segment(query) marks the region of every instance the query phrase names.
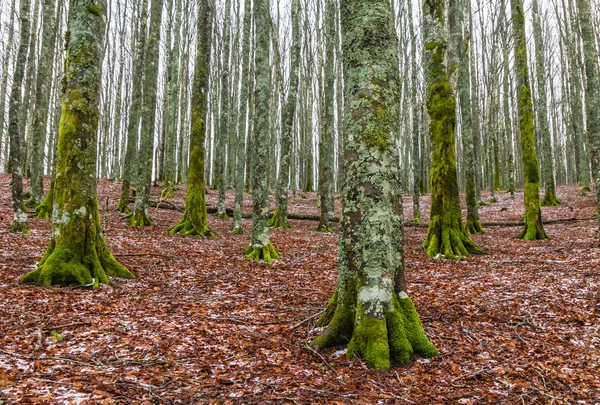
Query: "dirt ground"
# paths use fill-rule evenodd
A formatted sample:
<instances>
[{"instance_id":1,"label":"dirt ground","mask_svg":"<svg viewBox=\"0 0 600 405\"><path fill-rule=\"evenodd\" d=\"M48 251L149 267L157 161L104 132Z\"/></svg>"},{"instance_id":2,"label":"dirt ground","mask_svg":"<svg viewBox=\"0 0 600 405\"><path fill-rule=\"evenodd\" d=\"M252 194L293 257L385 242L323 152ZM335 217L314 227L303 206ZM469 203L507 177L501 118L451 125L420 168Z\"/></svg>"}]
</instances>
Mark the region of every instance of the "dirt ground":
<instances>
[{"instance_id":1,"label":"dirt ground","mask_svg":"<svg viewBox=\"0 0 600 405\"><path fill-rule=\"evenodd\" d=\"M179 220L181 212L150 208L156 226L135 230L126 225L115 210L121 184L104 181L99 182L101 213L108 244L118 259L139 277L134 280L115 280L116 287L104 285L94 292L80 287L40 287L17 284L17 277L34 268L48 244L51 228L50 221L30 219L31 236L7 233L11 219L9 175L0 177L0 403L107 404L192 404L196 403L261 404L357 403L369 404L600 404L600 257L596 242L597 223L593 193L581 197L576 186L558 186L558 195L565 205L543 209L544 219L593 218L547 225L548 241L527 242L515 239L520 227L486 226L487 234L472 237L488 254L459 261L427 259L420 247L427 229L420 227L406 227L408 290L421 316L424 328L442 354L436 359L417 359L408 368L394 367L388 372L374 372L357 359L349 360L337 349L314 353L308 344L318 335L314 315L322 310L335 289L337 265L337 235L314 232L317 222L292 220L293 230L271 230L272 241L283 257L272 265L245 260L241 252L249 242L250 220L244 220L246 235L230 236L231 221L209 217L215 239L186 238L167 234L167 229ZM482 221L518 221L524 212L522 192L512 200L506 193L497 193L498 202L481 208ZM299 195L289 203L291 212L317 215L316 194ZM185 187L179 188L174 202L184 204ZM423 219L428 219L428 196L422 197ZM207 202L216 206L217 192L210 190ZM408 219L413 208L410 196L404 206ZM245 210L250 211L251 197L246 195ZM232 207L233 191L228 192L228 207ZM159 189L153 188L153 196L158 199Z\"/></svg>"}]
</instances>

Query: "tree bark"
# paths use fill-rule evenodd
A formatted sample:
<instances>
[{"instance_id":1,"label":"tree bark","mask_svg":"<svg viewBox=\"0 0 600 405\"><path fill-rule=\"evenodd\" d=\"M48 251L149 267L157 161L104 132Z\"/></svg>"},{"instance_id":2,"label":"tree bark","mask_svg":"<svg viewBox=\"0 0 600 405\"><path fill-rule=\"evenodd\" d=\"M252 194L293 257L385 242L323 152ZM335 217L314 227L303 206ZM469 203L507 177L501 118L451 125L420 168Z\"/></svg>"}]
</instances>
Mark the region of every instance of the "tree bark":
<instances>
[{"instance_id":1,"label":"tree bark","mask_svg":"<svg viewBox=\"0 0 600 405\"><path fill-rule=\"evenodd\" d=\"M96 169L97 135L102 67L106 4L105 0L71 0L70 4L64 84L65 88L59 131L57 173L56 179L52 234L52 238L45 254L35 270L21 277L21 281L38 283L43 285L77 283L97 288L100 283L109 284L109 277L134 278L134 275L117 262L110 251L103 236L100 221L95 173Z\"/></svg>"},{"instance_id":2,"label":"tree bark","mask_svg":"<svg viewBox=\"0 0 600 405\"><path fill-rule=\"evenodd\" d=\"M408 365L413 355L434 356L438 353L423 331L418 314L407 294L405 275L403 218L401 192L398 177L398 158L395 139L397 120L395 116L400 101L399 74L396 40L390 3L386 0L342 0L341 4L345 90L344 157L345 185L342 194L343 215L340 230L339 270L337 288L318 324L328 328L312 343L318 349L348 343L348 357L361 356L369 366L379 370L389 369L391 361Z\"/></svg>"}]
</instances>

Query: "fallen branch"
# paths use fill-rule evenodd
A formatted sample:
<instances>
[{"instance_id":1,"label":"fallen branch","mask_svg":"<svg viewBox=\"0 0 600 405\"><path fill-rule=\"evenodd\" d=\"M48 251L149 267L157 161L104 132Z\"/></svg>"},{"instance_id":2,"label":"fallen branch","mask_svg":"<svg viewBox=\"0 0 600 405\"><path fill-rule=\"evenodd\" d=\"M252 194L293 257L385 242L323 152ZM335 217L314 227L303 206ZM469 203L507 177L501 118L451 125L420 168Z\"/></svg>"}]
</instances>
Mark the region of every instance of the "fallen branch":
<instances>
[{"instance_id":1,"label":"fallen branch","mask_svg":"<svg viewBox=\"0 0 600 405\"><path fill-rule=\"evenodd\" d=\"M293 330L297 328L307 322L322 314L325 310L325 309L322 310L318 312L319 313L314 314L300 322L292 326L290 326L290 330Z\"/></svg>"},{"instance_id":2,"label":"fallen branch","mask_svg":"<svg viewBox=\"0 0 600 405\"><path fill-rule=\"evenodd\" d=\"M43 331L55 330L73 326L86 325L91 325L91 322L75 322L71 323L60 325L55 326L47 327L42 328Z\"/></svg>"},{"instance_id":3,"label":"fallen branch","mask_svg":"<svg viewBox=\"0 0 600 405\"><path fill-rule=\"evenodd\" d=\"M175 210L183 212L185 207L178 205L166 201L159 201L149 200L149 206L162 209ZM519 221L492 221L488 222L481 222L481 226L496 227L516 227L523 226L525 222ZM320 215L292 213L288 213L288 219L297 220L301 220L320 221ZM595 220L595 217L587 217L585 218L570 218L551 220L544 220L543 225L582 221ZM406 221L404 224L405 227L410 227L427 228L429 223L417 223L410 221ZM219 212L218 211L217 207L207 206L207 213L211 214ZM252 213L243 212L241 217L248 219L252 218ZM233 209L227 207L226 212L229 216L233 216ZM330 222L339 222L339 217L333 217ZM273 211L268 213L269 217L273 215ZM161 206L165 204L169 207Z\"/></svg>"}]
</instances>

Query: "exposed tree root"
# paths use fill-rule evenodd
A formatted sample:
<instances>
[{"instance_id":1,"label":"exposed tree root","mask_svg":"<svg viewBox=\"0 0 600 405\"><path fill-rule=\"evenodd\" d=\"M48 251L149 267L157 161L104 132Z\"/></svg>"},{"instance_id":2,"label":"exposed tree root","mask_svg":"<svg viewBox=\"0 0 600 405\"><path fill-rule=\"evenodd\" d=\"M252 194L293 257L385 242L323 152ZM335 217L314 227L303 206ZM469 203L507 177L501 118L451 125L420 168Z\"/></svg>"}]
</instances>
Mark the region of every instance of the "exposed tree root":
<instances>
[{"instance_id":1,"label":"exposed tree root","mask_svg":"<svg viewBox=\"0 0 600 405\"><path fill-rule=\"evenodd\" d=\"M62 247L57 249L53 238L44 256L38 265L37 269L21 277L20 281L24 283L34 283L46 286L53 284L71 284L76 283L98 289L99 284L110 284L109 277L135 278L134 274L118 263L108 249L102 236L98 236L94 241L87 241L84 253Z\"/></svg>"},{"instance_id":2,"label":"exposed tree root","mask_svg":"<svg viewBox=\"0 0 600 405\"><path fill-rule=\"evenodd\" d=\"M379 319L366 315L362 304L357 301L357 292L352 288L341 297L337 291L330 301L327 308L318 321L318 325L328 327L313 343L313 347L317 350L342 344L348 343L347 357L362 357L368 365L378 370L386 370L390 368L391 362L402 365L406 365L410 363L414 356L433 357L440 354L424 333L419 317L410 299L404 292L400 295L393 293L392 299L383 319Z\"/></svg>"},{"instance_id":3,"label":"exposed tree root","mask_svg":"<svg viewBox=\"0 0 600 405\"><path fill-rule=\"evenodd\" d=\"M562 204L555 194L551 193L544 195L544 198L541 203L542 206L558 206Z\"/></svg>"},{"instance_id":4,"label":"exposed tree root","mask_svg":"<svg viewBox=\"0 0 600 405\"><path fill-rule=\"evenodd\" d=\"M482 226L480 221L477 219L475 220L471 219L467 219L466 223L465 224L465 232L468 234L485 234L485 232Z\"/></svg>"},{"instance_id":5,"label":"exposed tree root","mask_svg":"<svg viewBox=\"0 0 600 405\"><path fill-rule=\"evenodd\" d=\"M268 226L273 228L284 229L292 228L292 226L288 219L287 215L283 215L277 210L275 210L273 214L273 215L269 221Z\"/></svg>"},{"instance_id":6,"label":"exposed tree root","mask_svg":"<svg viewBox=\"0 0 600 405\"><path fill-rule=\"evenodd\" d=\"M125 217L128 221L129 225L133 227L142 227L149 226L153 225L153 222L145 211L136 210L131 214L130 214Z\"/></svg>"},{"instance_id":7,"label":"exposed tree root","mask_svg":"<svg viewBox=\"0 0 600 405\"><path fill-rule=\"evenodd\" d=\"M471 254L483 254L484 250L475 244L467 235L464 230L460 217L450 219L437 216L431 219L429 223L427 237L423 245L428 257L436 258L440 257L448 259L460 259L468 256Z\"/></svg>"},{"instance_id":8,"label":"exposed tree root","mask_svg":"<svg viewBox=\"0 0 600 405\"><path fill-rule=\"evenodd\" d=\"M173 199L175 191L177 191L177 187L173 184L169 182L165 182L162 187L161 194L161 199Z\"/></svg>"},{"instance_id":9,"label":"exposed tree root","mask_svg":"<svg viewBox=\"0 0 600 405\"><path fill-rule=\"evenodd\" d=\"M243 251L247 259L258 260L263 260L269 264L272 264L273 260L277 260L280 259L280 254L274 246L270 242L267 246L259 245L250 245Z\"/></svg>"}]
</instances>

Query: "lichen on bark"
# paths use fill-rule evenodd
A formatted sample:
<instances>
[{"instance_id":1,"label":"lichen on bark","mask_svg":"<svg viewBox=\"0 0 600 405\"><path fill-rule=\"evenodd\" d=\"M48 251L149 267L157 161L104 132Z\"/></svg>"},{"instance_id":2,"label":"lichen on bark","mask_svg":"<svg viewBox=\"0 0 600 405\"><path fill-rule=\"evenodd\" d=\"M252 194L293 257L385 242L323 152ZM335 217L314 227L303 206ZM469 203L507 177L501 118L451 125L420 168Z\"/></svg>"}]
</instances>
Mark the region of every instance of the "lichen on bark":
<instances>
[{"instance_id":1,"label":"lichen on bark","mask_svg":"<svg viewBox=\"0 0 600 405\"><path fill-rule=\"evenodd\" d=\"M337 287L318 324L327 328L312 344L317 349L348 343L348 357L363 357L368 365L378 370L388 369L392 363L408 364L415 355L436 356L438 352L425 334L416 311L406 292L403 218L401 192L399 181L397 148L394 140L397 122L394 115L400 100L400 78L396 54L397 48L391 5L387 0L342 0L341 5L343 49L345 110L344 119L344 167L345 179L342 195L342 210L339 238L339 262Z\"/></svg>"},{"instance_id":2,"label":"lichen on bark","mask_svg":"<svg viewBox=\"0 0 600 405\"><path fill-rule=\"evenodd\" d=\"M199 5L199 11L197 24L198 34L196 61L192 89L192 125L190 137L190 150L188 176L188 184L185 209L183 217L180 222L171 228L169 232L187 236L211 237L215 234L209 229L205 195L204 171L205 167L205 146L206 126L205 119L207 111L207 101L211 45L210 37L212 30L212 10L207 0L200 0Z\"/></svg>"},{"instance_id":3,"label":"lichen on bark","mask_svg":"<svg viewBox=\"0 0 600 405\"><path fill-rule=\"evenodd\" d=\"M252 136L253 190L252 195L253 212L252 219L252 243L243 251L247 259L263 260L270 264L275 259L280 259L280 254L269 240L268 215L268 176L269 120L270 80L269 53L270 41L269 0L255 0L253 12L255 20L256 39L255 62L255 73L256 83L254 91L255 110L254 119L254 128Z\"/></svg>"},{"instance_id":4,"label":"lichen on bark","mask_svg":"<svg viewBox=\"0 0 600 405\"><path fill-rule=\"evenodd\" d=\"M512 19L515 45L514 50L515 68L517 84L518 98L519 125L521 133L521 143L523 159L523 168L525 180L524 198L525 210L524 220L525 226L517 238L528 240L542 240L548 237L544 230L543 226L539 192L539 175L538 162L535 149L533 111L532 101L530 89L525 30L525 18L522 4L522 0L512 0Z\"/></svg>"},{"instance_id":5,"label":"lichen on bark","mask_svg":"<svg viewBox=\"0 0 600 405\"><path fill-rule=\"evenodd\" d=\"M105 16L106 4L105 0L72 0L69 12L69 32L66 48L64 89L58 138L58 157L54 192L52 238L44 256L35 270L21 277L21 282L31 282L43 285L77 283L97 288L100 283L110 283L109 277L135 278L133 274L116 261L105 242L100 224L95 174L97 149L97 133L102 72L102 53L106 21Z\"/></svg>"}]
</instances>

